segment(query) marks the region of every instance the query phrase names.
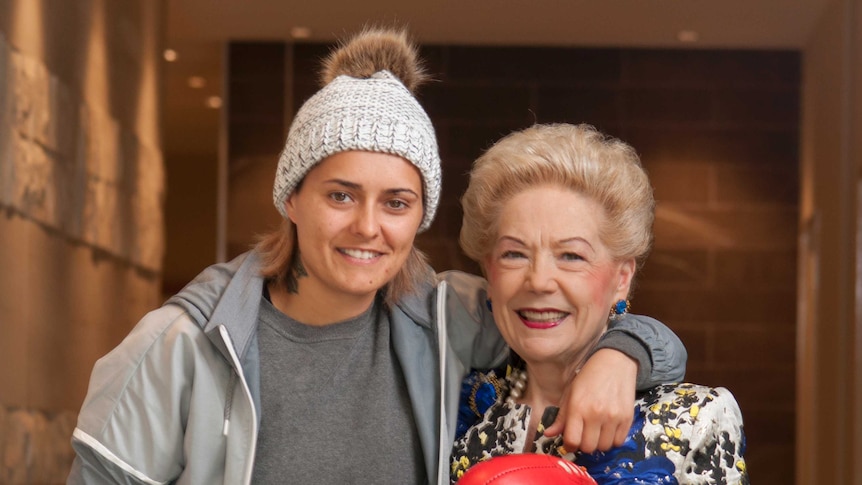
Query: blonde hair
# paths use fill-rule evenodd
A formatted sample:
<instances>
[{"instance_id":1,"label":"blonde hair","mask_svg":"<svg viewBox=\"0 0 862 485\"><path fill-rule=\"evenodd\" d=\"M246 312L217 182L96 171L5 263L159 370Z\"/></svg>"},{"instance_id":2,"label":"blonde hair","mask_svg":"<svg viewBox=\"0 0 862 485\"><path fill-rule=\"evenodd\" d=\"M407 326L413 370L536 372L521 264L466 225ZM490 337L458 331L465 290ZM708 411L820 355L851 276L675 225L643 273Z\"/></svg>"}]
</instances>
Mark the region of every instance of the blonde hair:
<instances>
[{"instance_id":1,"label":"blonde hair","mask_svg":"<svg viewBox=\"0 0 862 485\"><path fill-rule=\"evenodd\" d=\"M651 246L655 204L649 180L633 148L621 141L604 135L590 125L550 124L536 125L503 138L476 160L471 171L469 185L461 200L464 213L459 243L467 255L481 264L490 251L496 238L501 209L507 200L526 189L543 184L554 184L571 189L598 202L605 212L605 223L600 230L600 237L616 260L634 258L640 267Z\"/></svg>"}]
</instances>

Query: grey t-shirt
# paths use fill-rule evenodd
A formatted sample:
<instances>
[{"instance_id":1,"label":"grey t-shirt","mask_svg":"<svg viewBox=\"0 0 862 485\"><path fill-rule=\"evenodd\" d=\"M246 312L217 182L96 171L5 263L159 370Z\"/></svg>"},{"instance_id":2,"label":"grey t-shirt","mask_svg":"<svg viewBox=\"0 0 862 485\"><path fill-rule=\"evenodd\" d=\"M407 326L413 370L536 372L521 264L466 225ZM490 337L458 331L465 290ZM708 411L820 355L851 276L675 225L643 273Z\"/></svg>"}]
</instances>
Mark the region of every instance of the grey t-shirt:
<instances>
[{"instance_id":1,"label":"grey t-shirt","mask_svg":"<svg viewBox=\"0 0 862 485\"><path fill-rule=\"evenodd\" d=\"M422 452L402 371L391 347L388 313L379 299L364 313L356 318L322 327L304 325L281 313L266 298L262 298L258 329L261 365L261 422L252 482L263 484L299 483L304 484L410 484L426 482Z\"/></svg>"}]
</instances>

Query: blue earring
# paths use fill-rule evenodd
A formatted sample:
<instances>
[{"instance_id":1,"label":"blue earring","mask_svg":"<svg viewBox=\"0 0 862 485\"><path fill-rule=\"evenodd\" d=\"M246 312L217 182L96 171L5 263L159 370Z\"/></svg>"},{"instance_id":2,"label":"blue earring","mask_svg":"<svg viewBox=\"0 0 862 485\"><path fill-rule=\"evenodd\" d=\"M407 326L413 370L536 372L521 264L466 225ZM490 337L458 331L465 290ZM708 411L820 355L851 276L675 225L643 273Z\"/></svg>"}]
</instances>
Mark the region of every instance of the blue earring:
<instances>
[{"instance_id":1,"label":"blue earring","mask_svg":"<svg viewBox=\"0 0 862 485\"><path fill-rule=\"evenodd\" d=\"M625 299L619 299L612 307L610 313L609 318L613 320L618 320L622 318L628 312L630 308L630 304L629 300Z\"/></svg>"},{"instance_id":2,"label":"blue earring","mask_svg":"<svg viewBox=\"0 0 862 485\"><path fill-rule=\"evenodd\" d=\"M487 298L486 301L486 306L489 312L493 313L491 298Z\"/></svg>"}]
</instances>

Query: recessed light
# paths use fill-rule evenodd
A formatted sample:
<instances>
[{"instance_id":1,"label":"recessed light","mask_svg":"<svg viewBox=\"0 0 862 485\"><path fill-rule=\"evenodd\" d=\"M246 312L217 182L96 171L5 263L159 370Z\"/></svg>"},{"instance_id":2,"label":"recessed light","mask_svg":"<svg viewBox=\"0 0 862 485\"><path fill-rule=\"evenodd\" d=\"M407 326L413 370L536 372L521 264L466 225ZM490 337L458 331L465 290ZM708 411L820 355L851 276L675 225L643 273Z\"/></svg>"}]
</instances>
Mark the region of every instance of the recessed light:
<instances>
[{"instance_id":1,"label":"recessed light","mask_svg":"<svg viewBox=\"0 0 862 485\"><path fill-rule=\"evenodd\" d=\"M691 30L682 30L678 32L677 37L680 42L689 43L697 42L699 39L699 35L697 31Z\"/></svg>"},{"instance_id":2,"label":"recessed light","mask_svg":"<svg viewBox=\"0 0 862 485\"><path fill-rule=\"evenodd\" d=\"M222 104L222 100L221 97L217 96L211 96L206 99L206 106L209 108L213 109L217 109L221 108Z\"/></svg>"},{"instance_id":3,"label":"recessed light","mask_svg":"<svg viewBox=\"0 0 862 485\"><path fill-rule=\"evenodd\" d=\"M200 89L206 86L206 79L200 76L192 76L188 78L188 86L195 89Z\"/></svg>"},{"instance_id":4,"label":"recessed light","mask_svg":"<svg viewBox=\"0 0 862 485\"><path fill-rule=\"evenodd\" d=\"M163 55L164 59L169 62L173 62L177 60L178 56L178 53L173 49L164 49Z\"/></svg>"},{"instance_id":5,"label":"recessed light","mask_svg":"<svg viewBox=\"0 0 862 485\"><path fill-rule=\"evenodd\" d=\"M293 39L307 39L311 37L311 29L307 27L297 26L290 29L290 34Z\"/></svg>"}]
</instances>

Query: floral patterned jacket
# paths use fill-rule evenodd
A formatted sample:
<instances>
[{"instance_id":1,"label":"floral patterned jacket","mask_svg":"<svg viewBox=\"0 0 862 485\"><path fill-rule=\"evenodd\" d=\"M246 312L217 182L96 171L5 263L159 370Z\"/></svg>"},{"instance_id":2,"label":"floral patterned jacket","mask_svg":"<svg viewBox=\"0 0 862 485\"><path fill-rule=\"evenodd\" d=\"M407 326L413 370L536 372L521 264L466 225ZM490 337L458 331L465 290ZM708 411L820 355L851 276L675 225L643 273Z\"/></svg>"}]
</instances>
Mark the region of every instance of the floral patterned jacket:
<instances>
[{"instance_id":1,"label":"floral patterned jacket","mask_svg":"<svg viewBox=\"0 0 862 485\"><path fill-rule=\"evenodd\" d=\"M541 432L555 420L558 408L546 408L534 440L535 452L563 457L585 468L599 484L750 484L744 459L745 443L741 413L733 395L726 388L713 388L691 384L668 384L654 387L638 396L633 424L623 445L607 451L589 454L568 452L562 447L562 437L546 438ZM505 381L490 374L490 386L488 374L473 373L464 381L461 412L459 416L459 436L453 447L451 466L451 480L454 484L471 465L495 456L523 452L531 410L527 405L505 403L508 392Z\"/></svg>"}]
</instances>

